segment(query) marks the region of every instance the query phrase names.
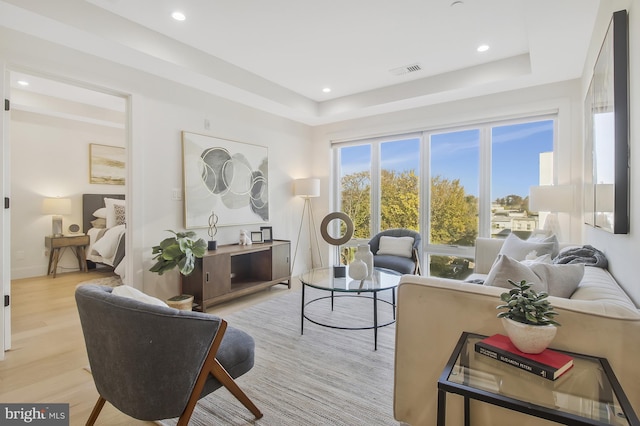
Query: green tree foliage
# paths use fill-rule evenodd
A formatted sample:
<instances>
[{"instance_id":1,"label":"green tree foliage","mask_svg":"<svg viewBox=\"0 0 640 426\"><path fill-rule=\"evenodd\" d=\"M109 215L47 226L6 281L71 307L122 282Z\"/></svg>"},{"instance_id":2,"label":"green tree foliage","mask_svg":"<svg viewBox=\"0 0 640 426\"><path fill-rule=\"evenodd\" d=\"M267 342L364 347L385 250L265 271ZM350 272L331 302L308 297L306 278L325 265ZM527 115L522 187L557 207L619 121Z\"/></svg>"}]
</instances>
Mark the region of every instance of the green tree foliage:
<instances>
[{"instance_id":1,"label":"green tree foliage","mask_svg":"<svg viewBox=\"0 0 640 426\"><path fill-rule=\"evenodd\" d=\"M432 244L448 244L472 246L478 233L478 223L477 198L466 194L458 179L450 180L436 175L431 181L431 228L430 239Z\"/></svg>"},{"instance_id":2,"label":"green tree foliage","mask_svg":"<svg viewBox=\"0 0 640 426\"><path fill-rule=\"evenodd\" d=\"M418 230L419 210L419 182L418 178L413 170L407 171L400 173L390 170L382 170L381 177L381 229L402 228Z\"/></svg>"},{"instance_id":3,"label":"green tree foliage","mask_svg":"<svg viewBox=\"0 0 640 426\"><path fill-rule=\"evenodd\" d=\"M371 215L370 206L371 180L369 171L361 171L343 177L341 182L342 194L341 199L342 211L350 217L354 225L354 238L370 238L370 219Z\"/></svg>"}]
</instances>

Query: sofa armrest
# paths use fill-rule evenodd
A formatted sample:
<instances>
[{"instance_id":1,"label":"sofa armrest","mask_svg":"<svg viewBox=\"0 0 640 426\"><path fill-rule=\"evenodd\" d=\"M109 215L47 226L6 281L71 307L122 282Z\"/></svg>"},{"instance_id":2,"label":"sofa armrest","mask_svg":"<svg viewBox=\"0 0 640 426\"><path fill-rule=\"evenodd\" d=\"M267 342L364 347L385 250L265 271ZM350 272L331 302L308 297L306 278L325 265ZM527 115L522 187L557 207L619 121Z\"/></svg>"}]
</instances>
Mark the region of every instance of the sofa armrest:
<instances>
[{"instance_id":1,"label":"sofa armrest","mask_svg":"<svg viewBox=\"0 0 640 426\"><path fill-rule=\"evenodd\" d=\"M394 389L394 415L396 420L413 425L435 425L437 409L437 381L461 333L465 331L488 335L504 332L497 316L496 306L500 303L499 296L505 289L429 277L403 276L398 289ZM573 301L569 299L550 298L559 314L558 321L562 324L552 345L553 348L573 351L607 358L630 401L640 401L640 371L634 358L640 351L640 315L625 318L589 313L590 301ZM552 424L544 421L472 401L472 424L511 425L529 425ZM462 424L462 398L450 396L447 400L447 419L449 424Z\"/></svg>"}]
</instances>

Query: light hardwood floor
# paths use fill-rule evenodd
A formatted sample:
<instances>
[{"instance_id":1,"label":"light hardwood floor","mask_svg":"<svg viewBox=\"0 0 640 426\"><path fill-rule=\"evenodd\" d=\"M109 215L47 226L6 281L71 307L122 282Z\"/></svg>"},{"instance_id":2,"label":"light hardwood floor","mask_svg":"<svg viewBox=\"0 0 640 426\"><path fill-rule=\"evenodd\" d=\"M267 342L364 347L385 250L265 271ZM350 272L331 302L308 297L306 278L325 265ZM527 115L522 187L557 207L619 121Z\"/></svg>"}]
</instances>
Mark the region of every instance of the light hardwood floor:
<instances>
[{"instance_id":1,"label":"light hardwood floor","mask_svg":"<svg viewBox=\"0 0 640 426\"><path fill-rule=\"evenodd\" d=\"M4 403L70 403L70 425L84 425L98 397L91 375L85 368L89 366L74 298L74 291L77 283L112 275L108 273L92 271L88 273L76 272L59 274L54 280L51 276L12 280L12 350L5 352L5 360L0 362L0 401ZM243 308L289 291L285 285L278 285L271 288L226 304L212 307L207 311L222 317ZM137 421L121 413L107 403L98 418L97 425L138 425L155 423Z\"/></svg>"}]
</instances>

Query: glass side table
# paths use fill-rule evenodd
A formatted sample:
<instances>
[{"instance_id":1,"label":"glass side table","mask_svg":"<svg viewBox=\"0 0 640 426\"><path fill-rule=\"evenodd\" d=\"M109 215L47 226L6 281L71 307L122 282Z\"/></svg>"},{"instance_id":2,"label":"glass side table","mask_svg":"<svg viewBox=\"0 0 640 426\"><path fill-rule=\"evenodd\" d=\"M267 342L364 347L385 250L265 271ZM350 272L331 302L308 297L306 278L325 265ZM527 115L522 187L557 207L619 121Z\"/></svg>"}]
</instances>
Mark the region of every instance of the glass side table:
<instances>
[{"instance_id":1,"label":"glass side table","mask_svg":"<svg viewBox=\"0 0 640 426\"><path fill-rule=\"evenodd\" d=\"M438 426L444 426L446 419L446 396L448 392L464 396L464 410L465 426L470 425L470 399L476 400L563 424L572 425L620 425L639 426L640 422L607 360L603 358L568 352L574 359L574 365L571 369L554 381L549 380L475 352L474 344L487 336L463 332L438 382L438 405L437 422Z\"/></svg>"}]
</instances>

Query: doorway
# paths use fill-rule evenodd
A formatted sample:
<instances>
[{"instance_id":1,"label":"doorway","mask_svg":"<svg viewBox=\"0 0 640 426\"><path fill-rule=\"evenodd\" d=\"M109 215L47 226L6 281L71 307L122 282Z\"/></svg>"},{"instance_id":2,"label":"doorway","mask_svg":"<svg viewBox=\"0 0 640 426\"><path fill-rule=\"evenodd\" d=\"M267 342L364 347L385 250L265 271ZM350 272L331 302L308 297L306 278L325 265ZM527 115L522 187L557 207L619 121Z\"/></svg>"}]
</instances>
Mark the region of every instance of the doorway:
<instances>
[{"instance_id":1,"label":"doorway","mask_svg":"<svg viewBox=\"0 0 640 426\"><path fill-rule=\"evenodd\" d=\"M82 233L82 193L126 193L126 185L91 184L90 150L92 145L128 148L128 97L97 88L89 87L36 73L8 70L11 105L9 124L4 140L9 146L5 165L9 164L8 182L11 206L10 213L10 250L5 255L4 264L11 263L11 279L26 278L48 275L49 250L45 245L45 238L53 232L52 215L43 213L44 198L60 198L68 200L68 207L62 215L62 234L77 234L76 225ZM57 273L78 270L78 262L71 250L67 250L58 261ZM5 350L10 348L10 325L5 322ZM5 284L5 294L10 294L10 280Z\"/></svg>"}]
</instances>

